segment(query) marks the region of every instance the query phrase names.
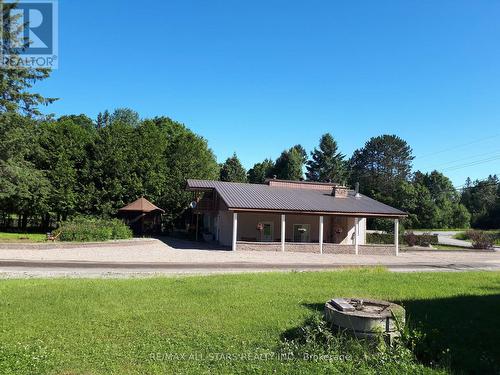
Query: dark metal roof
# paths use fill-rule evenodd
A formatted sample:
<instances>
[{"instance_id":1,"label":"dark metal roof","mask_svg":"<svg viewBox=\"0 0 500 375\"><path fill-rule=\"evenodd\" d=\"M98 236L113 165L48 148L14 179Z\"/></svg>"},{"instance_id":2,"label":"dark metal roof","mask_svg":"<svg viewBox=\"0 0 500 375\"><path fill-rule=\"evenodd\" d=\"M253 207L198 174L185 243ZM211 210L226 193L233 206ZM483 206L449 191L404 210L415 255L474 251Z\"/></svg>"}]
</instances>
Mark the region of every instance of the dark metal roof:
<instances>
[{"instance_id":1,"label":"dark metal roof","mask_svg":"<svg viewBox=\"0 0 500 375\"><path fill-rule=\"evenodd\" d=\"M165 212L164 210L156 206L149 201L143 197L142 197L118 210L120 212L131 211L147 213L155 211L159 211L163 213Z\"/></svg>"},{"instance_id":2,"label":"dark metal roof","mask_svg":"<svg viewBox=\"0 0 500 375\"><path fill-rule=\"evenodd\" d=\"M368 216L406 216L406 213L363 195L356 199L354 191L349 191L347 198L337 198L325 191L310 189L302 189L270 186L265 184L256 184L188 179L187 184L187 190L198 191L215 190L231 210L281 211L330 213L347 214L364 214Z\"/></svg>"}]
</instances>

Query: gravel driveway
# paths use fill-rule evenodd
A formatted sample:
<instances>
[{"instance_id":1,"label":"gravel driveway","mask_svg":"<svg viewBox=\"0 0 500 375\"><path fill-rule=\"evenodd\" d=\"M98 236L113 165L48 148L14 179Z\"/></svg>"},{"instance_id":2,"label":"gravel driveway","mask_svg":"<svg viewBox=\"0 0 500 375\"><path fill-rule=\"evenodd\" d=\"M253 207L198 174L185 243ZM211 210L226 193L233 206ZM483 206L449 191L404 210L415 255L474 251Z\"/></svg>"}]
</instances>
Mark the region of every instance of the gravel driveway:
<instances>
[{"instance_id":1,"label":"gravel driveway","mask_svg":"<svg viewBox=\"0 0 500 375\"><path fill-rule=\"evenodd\" d=\"M121 277L178 274L193 274L267 271L272 270L324 270L342 267L377 266L385 266L395 271L440 270L500 270L500 253L496 252L458 251L402 251L399 257L391 256L320 254L282 252L231 251L217 247L204 247L199 243L167 239L166 241L154 240L142 240L95 244L89 244L67 247L61 244L18 248L0 248L0 277L49 277L56 276L79 277Z\"/></svg>"}]
</instances>

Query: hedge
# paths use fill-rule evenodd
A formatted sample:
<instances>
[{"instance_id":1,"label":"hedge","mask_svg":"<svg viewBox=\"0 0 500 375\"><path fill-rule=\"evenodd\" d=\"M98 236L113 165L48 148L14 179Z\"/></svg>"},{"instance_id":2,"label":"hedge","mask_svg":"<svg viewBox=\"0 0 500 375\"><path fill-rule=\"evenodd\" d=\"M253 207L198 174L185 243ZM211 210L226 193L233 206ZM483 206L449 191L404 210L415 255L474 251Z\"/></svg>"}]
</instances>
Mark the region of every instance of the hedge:
<instances>
[{"instance_id":1,"label":"hedge","mask_svg":"<svg viewBox=\"0 0 500 375\"><path fill-rule=\"evenodd\" d=\"M465 238L472 240L472 244L473 248L478 249L493 249L496 239L500 238L500 234L492 233L476 230L467 230L465 233Z\"/></svg>"},{"instance_id":2,"label":"hedge","mask_svg":"<svg viewBox=\"0 0 500 375\"><path fill-rule=\"evenodd\" d=\"M438 244L438 236L430 234L424 234L418 235L411 232L399 236L399 242L411 246L418 246L427 247L430 245L434 245ZM394 235L385 233L367 233L366 238L367 243L372 244L394 244Z\"/></svg>"},{"instance_id":3,"label":"hedge","mask_svg":"<svg viewBox=\"0 0 500 375\"><path fill-rule=\"evenodd\" d=\"M59 234L58 238L62 241L76 241L80 242L101 241L132 238L133 234L129 227L120 220L116 219L106 219L83 217L78 217L68 221L61 222L55 232L56 235Z\"/></svg>"}]
</instances>

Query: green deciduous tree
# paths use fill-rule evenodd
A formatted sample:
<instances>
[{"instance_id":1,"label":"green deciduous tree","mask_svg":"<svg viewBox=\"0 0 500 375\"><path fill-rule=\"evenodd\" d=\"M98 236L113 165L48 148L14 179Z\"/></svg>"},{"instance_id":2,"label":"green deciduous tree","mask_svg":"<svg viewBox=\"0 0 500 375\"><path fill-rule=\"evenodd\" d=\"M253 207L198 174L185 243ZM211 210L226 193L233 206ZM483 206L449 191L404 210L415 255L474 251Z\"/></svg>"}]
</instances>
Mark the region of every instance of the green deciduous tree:
<instances>
[{"instance_id":1,"label":"green deciduous tree","mask_svg":"<svg viewBox=\"0 0 500 375\"><path fill-rule=\"evenodd\" d=\"M409 181L411 172L413 156L411 147L402 139L394 135L381 135L383 136L373 137L367 142L364 147L355 151L349 162L351 172L350 182L353 186L356 181L360 183L361 192L380 200L388 204L393 204L395 197L395 193L400 183L404 181Z\"/></svg>"},{"instance_id":2,"label":"green deciduous tree","mask_svg":"<svg viewBox=\"0 0 500 375\"><path fill-rule=\"evenodd\" d=\"M307 163L307 169L306 176L308 180L315 181L331 181L340 183L344 183L347 178L347 172L346 163L344 159L345 156L338 151L337 143L331 134L327 133L320 138L319 149L315 148L313 152L311 152L311 158Z\"/></svg>"},{"instance_id":3,"label":"green deciduous tree","mask_svg":"<svg viewBox=\"0 0 500 375\"><path fill-rule=\"evenodd\" d=\"M119 122L135 127L139 126L141 121L139 114L135 111L129 108L117 108L112 113L109 118L110 123Z\"/></svg>"},{"instance_id":4,"label":"green deciduous tree","mask_svg":"<svg viewBox=\"0 0 500 375\"><path fill-rule=\"evenodd\" d=\"M246 182L247 180L246 170L242 165L237 156L235 152L231 157L227 159L221 166L220 171L220 181L237 182Z\"/></svg>"},{"instance_id":5,"label":"green deciduous tree","mask_svg":"<svg viewBox=\"0 0 500 375\"><path fill-rule=\"evenodd\" d=\"M95 138L96 132L91 119L83 115L78 116L63 116L56 121L48 121L41 124L38 142L42 151L37 162L38 168L44 170L52 186L49 196L49 213L55 215L57 221L63 220L81 210L81 207L85 207L84 194L84 187L88 180L89 164L90 160L88 150Z\"/></svg>"},{"instance_id":6,"label":"green deciduous tree","mask_svg":"<svg viewBox=\"0 0 500 375\"><path fill-rule=\"evenodd\" d=\"M265 159L263 162L257 163L248 171L248 182L253 183L260 183L260 184L264 183L267 178L272 178L274 171L274 162L270 159Z\"/></svg>"},{"instance_id":7,"label":"green deciduous tree","mask_svg":"<svg viewBox=\"0 0 500 375\"><path fill-rule=\"evenodd\" d=\"M460 203L459 196L452 183L448 178L441 173L436 171L429 173L424 173L416 171L411 182L412 189L407 190L407 194L396 193L398 207L401 207L410 213L406 226L409 228L465 228L469 226L470 219L470 215L465 207ZM402 186L409 184L405 182Z\"/></svg>"},{"instance_id":8,"label":"green deciduous tree","mask_svg":"<svg viewBox=\"0 0 500 375\"><path fill-rule=\"evenodd\" d=\"M305 150L299 144L287 150L284 150L275 162L274 173L279 179L290 180L299 180L303 178L303 171L304 165L306 158Z\"/></svg>"},{"instance_id":9,"label":"green deciduous tree","mask_svg":"<svg viewBox=\"0 0 500 375\"><path fill-rule=\"evenodd\" d=\"M496 175L490 175L486 180L477 180L473 182L468 179L461 195L461 201L467 208L471 214L472 217L471 222L473 227L482 228L500 228L500 218L498 214L500 211L500 181Z\"/></svg>"},{"instance_id":10,"label":"green deciduous tree","mask_svg":"<svg viewBox=\"0 0 500 375\"><path fill-rule=\"evenodd\" d=\"M13 213L17 215L19 227L26 228L29 219L36 215L40 215L48 211L48 200L51 187L44 170L38 169L34 161L39 158L38 135L39 131L35 121L14 113L0 114L0 132L1 136L0 149L0 210L4 215Z\"/></svg>"},{"instance_id":11,"label":"green deciduous tree","mask_svg":"<svg viewBox=\"0 0 500 375\"><path fill-rule=\"evenodd\" d=\"M216 180L219 173L219 167L212 151L208 146L207 141L202 137L196 134L181 124L165 117L162 117L152 120L166 132L168 143L165 153L165 158L164 163L167 163L167 176L165 188L162 192L161 197L159 201L167 212L167 216L172 220L179 216L187 207L192 197L190 192L185 191L185 186L187 178Z\"/></svg>"}]
</instances>

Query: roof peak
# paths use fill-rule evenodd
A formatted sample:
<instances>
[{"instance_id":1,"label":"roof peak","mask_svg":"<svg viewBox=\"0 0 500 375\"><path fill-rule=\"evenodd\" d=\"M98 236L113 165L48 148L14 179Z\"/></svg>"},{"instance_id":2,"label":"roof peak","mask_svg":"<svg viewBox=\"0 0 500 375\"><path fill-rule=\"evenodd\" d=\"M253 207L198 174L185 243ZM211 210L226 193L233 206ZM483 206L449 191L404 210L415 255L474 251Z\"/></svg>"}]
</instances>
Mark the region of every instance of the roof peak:
<instances>
[{"instance_id":1,"label":"roof peak","mask_svg":"<svg viewBox=\"0 0 500 375\"><path fill-rule=\"evenodd\" d=\"M295 184L314 185L329 186L331 187L340 186L341 184L333 182L314 181L308 180L289 180L273 178L266 178L265 183L270 185L272 182L276 182L288 184Z\"/></svg>"},{"instance_id":2,"label":"roof peak","mask_svg":"<svg viewBox=\"0 0 500 375\"><path fill-rule=\"evenodd\" d=\"M146 213L158 210L162 212L166 212L164 210L156 206L148 200L142 196L141 197L121 208L117 211L137 211Z\"/></svg>"}]
</instances>

